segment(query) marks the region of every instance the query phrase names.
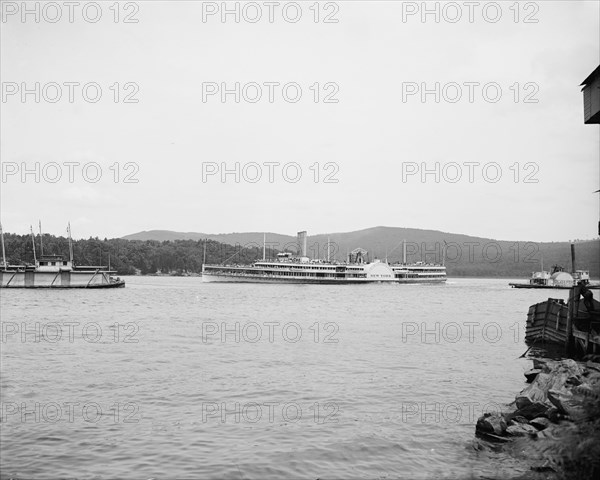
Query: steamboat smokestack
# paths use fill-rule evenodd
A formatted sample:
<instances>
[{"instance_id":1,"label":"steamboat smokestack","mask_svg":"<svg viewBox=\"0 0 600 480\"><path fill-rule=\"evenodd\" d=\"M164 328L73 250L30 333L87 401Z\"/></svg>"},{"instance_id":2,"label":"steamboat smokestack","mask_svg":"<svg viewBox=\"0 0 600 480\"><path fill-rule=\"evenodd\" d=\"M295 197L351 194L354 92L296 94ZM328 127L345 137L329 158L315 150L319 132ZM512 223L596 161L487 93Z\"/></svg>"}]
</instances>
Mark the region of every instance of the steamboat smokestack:
<instances>
[{"instance_id":1,"label":"steamboat smokestack","mask_svg":"<svg viewBox=\"0 0 600 480\"><path fill-rule=\"evenodd\" d=\"M572 270L573 274L576 270L575 259L575 247L574 243L571 243L571 254Z\"/></svg>"},{"instance_id":2,"label":"steamboat smokestack","mask_svg":"<svg viewBox=\"0 0 600 480\"><path fill-rule=\"evenodd\" d=\"M307 255L307 233L306 231L302 231L297 233L297 240L299 248L301 255L301 257L306 257Z\"/></svg>"}]
</instances>

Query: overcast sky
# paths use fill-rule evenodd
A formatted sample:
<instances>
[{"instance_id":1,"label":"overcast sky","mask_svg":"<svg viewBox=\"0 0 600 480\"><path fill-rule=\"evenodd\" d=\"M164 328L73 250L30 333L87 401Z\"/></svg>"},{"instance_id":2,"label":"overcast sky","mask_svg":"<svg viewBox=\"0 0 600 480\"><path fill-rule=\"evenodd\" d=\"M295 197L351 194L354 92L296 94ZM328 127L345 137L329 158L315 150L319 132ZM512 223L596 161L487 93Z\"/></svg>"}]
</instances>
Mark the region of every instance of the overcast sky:
<instances>
[{"instance_id":1,"label":"overcast sky","mask_svg":"<svg viewBox=\"0 0 600 480\"><path fill-rule=\"evenodd\" d=\"M115 4L82 2L71 11L63 2L27 4L32 13L23 16L20 2L2 2L1 45L2 104L1 123L1 220L5 231L24 233L41 219L45 232L64 235L69 220L75 237L115 237L150 229L206 232L267 231L291 234L305 229L312 233L348 231L381 225L431 229L509 240L549 241L596 237L599 214L599 140L599 126L584 125L580 83L599 65L599 2L551 1L466 4L427 2L432 13L422 17L422 2L352 1L269 5L262 3L227 2L232 11L239 7L238 23L233 12L222 19L221 2L147 1ZM222 99L222 86L232 91ZM235 82L241 85L236 103ZM223 166L231 171L222 178Z\"/></svg>"}]
</instances>

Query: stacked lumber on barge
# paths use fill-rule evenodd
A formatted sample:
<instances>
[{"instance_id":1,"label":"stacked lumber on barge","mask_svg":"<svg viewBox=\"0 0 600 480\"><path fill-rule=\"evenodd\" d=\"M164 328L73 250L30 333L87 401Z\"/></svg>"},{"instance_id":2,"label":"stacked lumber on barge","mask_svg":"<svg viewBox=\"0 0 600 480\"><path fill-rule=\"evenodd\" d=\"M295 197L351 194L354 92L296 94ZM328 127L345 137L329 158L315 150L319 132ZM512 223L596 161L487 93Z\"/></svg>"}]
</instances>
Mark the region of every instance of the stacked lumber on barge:
<instances>
[{"instance_id":1,"label":"stacked lumber on barge","mask_svg":"<svg viewBox=\"0 0 600 480\"><path fill-rule=\"evenodd\" d=\"M592 298L593 311L590 311L580 300L580 286L571 288L568 304L562 300L550 298L546 301L530 306L528 313L525 334L525 340L529 345L547 343L563 345L567 354L576 353L600 353L600 302Z\"/></svg>"}]
</instances>

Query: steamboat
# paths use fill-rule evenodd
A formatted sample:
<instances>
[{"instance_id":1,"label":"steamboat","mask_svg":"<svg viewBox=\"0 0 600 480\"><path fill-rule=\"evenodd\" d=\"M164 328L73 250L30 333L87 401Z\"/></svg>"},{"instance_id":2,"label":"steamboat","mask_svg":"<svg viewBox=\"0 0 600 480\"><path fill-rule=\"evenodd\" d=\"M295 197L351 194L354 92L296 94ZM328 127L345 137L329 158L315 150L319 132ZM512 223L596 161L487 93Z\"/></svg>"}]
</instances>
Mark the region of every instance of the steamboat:
<instances>
[{"instance_id":1,"label":"steamboat","mask_svg":"<svg viewBox=\"0 0 600 480\"><path fill-rule=\"evenodd\" d=\"M541 263L541 271L533 272L531 277L528 283L508 283L513 288L544 289L570 289L581 284L585 285L591 289L596 289L600 288L600 284L591 282L590 277L589 270L575 269L575 246L571 243L571 254L572 272L568 272L561 266L557 265L553 265L550 272L543 269L543 257Z\"/></svg>"},{"instance_id":2,"label":"steamboat","mask_svg":"<svg viewBox=\"0 0 600 480\"><path fill-rule=\"evenodd\" d=\"M446 281L446 266L428 264L421 262L410 264L406 263L406 246L404 242L403 263L390 264L379 260L367 261L367 251L359 247L349 253L346 262L331 261L328 244L327 260L310 259L307 255L307 232L298 232L298 244L301 250L300 255L295 256L288 252L278 253L276 260L265 260L265 248L263 243L263 259L250 265L203 265L202 274L203 282L287 283L318 284L409 283L415 284L428 283L442 283Z\"/></svg>"}]
</instances>

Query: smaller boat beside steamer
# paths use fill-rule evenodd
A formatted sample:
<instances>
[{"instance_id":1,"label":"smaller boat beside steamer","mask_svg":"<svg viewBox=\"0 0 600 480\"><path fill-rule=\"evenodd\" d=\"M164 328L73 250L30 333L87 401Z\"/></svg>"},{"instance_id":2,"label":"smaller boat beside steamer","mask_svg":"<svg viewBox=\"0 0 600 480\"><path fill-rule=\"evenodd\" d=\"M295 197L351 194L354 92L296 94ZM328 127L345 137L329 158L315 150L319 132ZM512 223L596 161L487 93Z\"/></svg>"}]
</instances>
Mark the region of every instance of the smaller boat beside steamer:
<instances>
[{"instance_id":1,"label":"smaller boat beside steamer","mask_svg":"<svg viewBox=\"0 0 600 480\"><path fill-rule=\"evenodd\" d=\"M571 243L571 250L572 272L568 272L562 267L558 265L553 265L550 272L544 270L542 260L541 271L533 272L531 277L528 283L508 283L513 288L544 289L569 289L582 283L591 289L596 289L600 288L600 284L591 282L590 279L589 270L575 270L575 246Z\"/></svg>"}]
</instances>

